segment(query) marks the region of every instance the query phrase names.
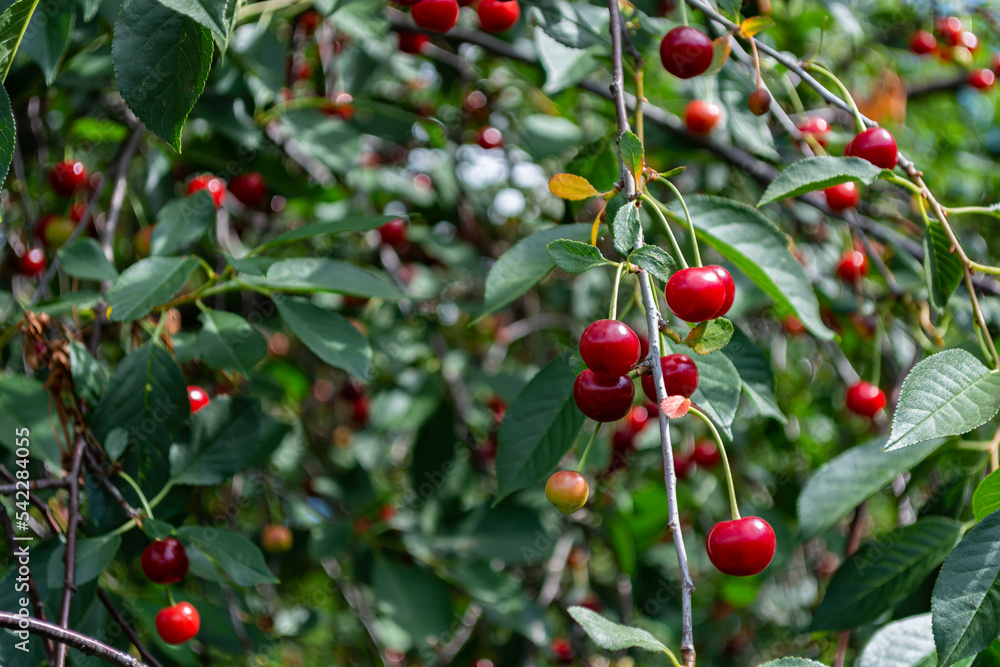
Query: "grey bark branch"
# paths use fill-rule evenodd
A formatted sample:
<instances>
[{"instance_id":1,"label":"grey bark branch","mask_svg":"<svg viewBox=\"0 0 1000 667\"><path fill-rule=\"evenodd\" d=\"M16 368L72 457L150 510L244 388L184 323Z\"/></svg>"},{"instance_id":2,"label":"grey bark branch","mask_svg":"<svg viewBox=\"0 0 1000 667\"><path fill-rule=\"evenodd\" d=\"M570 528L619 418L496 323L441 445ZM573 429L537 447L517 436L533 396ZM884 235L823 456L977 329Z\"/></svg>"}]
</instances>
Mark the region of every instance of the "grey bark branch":
<instances>
[{"instance_id":1,"label":"grey bark branch","mask_svg":"<svg viewBox=\"0 0 1000 667\"><path fill-rule=\"evenodd\" d=\"M86 655L97 657L110 664L126 667L148 667L145 663L125 653L87 636L35 618L26 618L10 612L0 612L0 628L17 631L25 631L51 640L63 647L69 646L80 651Z\"/></svg>"}]
</instances>

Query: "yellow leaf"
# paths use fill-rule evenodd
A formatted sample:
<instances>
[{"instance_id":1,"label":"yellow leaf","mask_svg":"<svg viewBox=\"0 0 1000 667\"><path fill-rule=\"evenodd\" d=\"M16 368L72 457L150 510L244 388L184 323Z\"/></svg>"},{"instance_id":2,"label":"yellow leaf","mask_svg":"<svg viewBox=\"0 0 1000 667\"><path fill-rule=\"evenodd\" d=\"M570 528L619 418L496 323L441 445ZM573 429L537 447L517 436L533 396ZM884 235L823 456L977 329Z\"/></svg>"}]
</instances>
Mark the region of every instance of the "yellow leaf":
<instances>
[{"instance_id":1,"label":"yellow leaf","mask_svg":"<svg viewBox=\"0 0 1000 667\"><path fill-rule=\"evenodd\" d=\"M572 174L564 173L553 175L549 181L549 189L554 195L567 200L582 200L602 194L592 186L586 179Z\"/></svg>"},{"instance_id":2,"label":"yellow leaf","mask_svg":"<svg viewBox=\"0 0 1000 667\"><path fill-rule=\"evenodd\" d=\"M774 25L774 21L768 16L759 16L745 19L741 25L740 30L744 36L751 37Z\"/></svg>"}]
</instances>

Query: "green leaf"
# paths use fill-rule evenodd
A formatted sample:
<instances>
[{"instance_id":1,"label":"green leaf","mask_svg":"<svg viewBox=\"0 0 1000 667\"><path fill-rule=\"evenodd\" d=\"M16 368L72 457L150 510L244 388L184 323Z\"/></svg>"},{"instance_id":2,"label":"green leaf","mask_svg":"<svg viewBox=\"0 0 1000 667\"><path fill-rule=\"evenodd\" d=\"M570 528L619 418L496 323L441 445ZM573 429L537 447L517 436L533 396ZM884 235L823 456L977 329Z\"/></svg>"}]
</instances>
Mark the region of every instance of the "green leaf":
<instances>
[{"instance_id":1,"label":"green leaf","mask_svg":"<svg viewBox=\"0 0 1000 667\"><path fill-rule=\"evenodd\" d=\"M285 323L302 341L311 350L324 362L334 367L342 369L363 380L367 380L372 353L367 339L348 320L337 313L323 309L302 297L288 297L275 300L280 316Z\"/></svg>"},{"instance_id":2,"label":"green leaf","mask_svg":"<svg viewBox=\"0 0 1000 667\"><path fill-rule=\"evenodd\" d=\"M932 594L932 623L939 664L948 665L976 654L991 644L1000 634L1000 551L996 548L1000 539L1000 512L995 512L982 520L969 531L947 559L942 567Z\"/></svg>"},{"instance_id":3,"label":"green leaf","mask_svg":"<svg viewBox=\"0 0 1000 667\"><path fill-rule=\"evenodd\" d=\"M786 657L771 661L760 666L761 667L826 667L821 663L807 659L790 657Z\"/></svg>"},{"instance_id":4,"label":"green leaf","mask_svg":"<svg viewBox=\"0 0 1000 667\"><path fill-rule=\"evenodd\" d=\"M84 345L74 340L70 340L69 347L70 367L75 390L80 397L94 405L98 403L107 381L107 375L105 371Z\"/></svg>"},{"instance_id":5,"label":"green leaf","mask_svg":"<svg viewBox=\"0 0 1000 667\"><path fill-rule=\"evenodd\" d=\"M994 471L981 481L973 495L972 502L975 517L977 521L981 521L987 516L1000 508L1000 475L998 471Z\"/></svg>"},{"instance_id":6,"label":"green leaf","mask_svg":"<svg viewBox=\"0 0 1000 667\"><path fill-rule=\"evenodd\" d=\"M173 534L174 528L170 523L155 519L144 517L142 521L142 529L145 534L152 539L163 539Z\"/></svg>"},{"instance_id":7,"label":"green leaf","mask_svg":"<svg viewBox=\"0 0 1000 667\"><path fill-rule=\"evenodd\" d=\"M868 186L880 177L882 169L861 158L847 157L820 156L802 159L786 167L768 186L757 205L759 207L776 200L800 195L809 192L826 188L849 181L854 181Z\"/></svg>"},{"instance_id":8,"label":"green leaf","mask_svg":"<svg viewBox=\"0 0 1000 667\"><path fill-rule=\"evenodd\" d=\"M105 295L105 299L110 307L109 320L118 322L135 320L149 313L154 307L164 304L180 291L199 264L195 257L151 257L139 261L128 268L114 281Z\"/></svg>"},{"instance_id":9,"label":"green leaf","mask_svg":"<svg viewBox=\"0 0 1000 667\"><path fill-rule=\"evenodd\" d=\"M175 484L204 486L219 484L249 465L260 437L261 410L258 400L241 397L219 396L191 416L191 430L189 442L176 443L171 447L170 454L171 481Z\"/></svg>"},{"instance_id":10,"label":"green leaf","mask_svg":"<svg viewBox=\"0 0 1000 667\"><path fill-rule=\"evenodd\" d=\"M822 322L816 297L806 273L789 249L786 235L756 209L728 199L702 195L696 195L686 200L694 221L699 239L710 245L747 275L759 287L775 301L794 313L812 334L820 340L830 340L834 335ZM669 208L678 216L681 212L678 202L674 202Z\"/></svg>"},{"instance_id":11,"label":"green leaf","mask_svg":"<svg viewBox=\"0 0 1000 667\"><path fill-rule=\"evenodd\" d=\"M641 176L644 164L644 151L642 143L634 133L627 131L621 137L619 143L619 151L623 162L637 180Z\"/></svg>"},{"instance_id":12,"label":"green leaf","mask_svg":"<svg viewBox=\"0 0 1000 667\"><path fill-rule=\"evenodd\" d=\"M574 606L567 609L568 613L584 630L593 642L605 650L616 651L632 648L639 648L652 653L670 653L669 649L648 632L644 630L612 622L604 618L597 613L585 607Z\"/></svg>"},{"instance_id":13,"label":"green leaf","mask_svg":"<svg viewBox=\"0 0 1000 667\"><path fill-rule=\"evenodd\" d=\"M949 519L937 517L926 517L911 525L897 528L866 543L838 569L814 615L810 630L834 630L855 628L871 623L915 591L945 559L958 542L962 532L961 524Z\"/></svg>"},{"instance_id":14,"label":"green leaf","mask_svg":"<svg viewBox=\"0 0 1000 667\"><path fill-rule=\"evenodd\" d=\"M61 0L41 7L42 11L36 11L32 17L20 47L22 53L38 64L44 74L46 85L50 86L54 83L58 69L69 41L69 37L75 22L75 4L70 0Z\"/></svg>"},{"instance_id":15,"label":"green leaf","mask_svg":"<svg viewBox=\"0 0 1000 667\"><path fill-rule=\"evenodd\" d=\"M213 44L209 31L190 18L174 11L155 0L125 0L116 23L112 45L112 57L120 91L128 106L145 125L177 151L181 151L181 129L204 88L212 62Z\"/></svg>"},{"instance_id":16,"label":"green leaf","mask_svg":"<svg viewBox=\"0 0 1000 667\"><path fill-rule=\"evenodd\" d=\"M358 231L370 231L400 217L391 215L377 215L373 216L347 217L336 221L310 224L287 231L265 242L256 248L256 253L278 246L321 235Z\"/></svg>"},{"instance_id":17,"label":"green leaf","mask_svg":"<svg viewBox=\"0 0 1000 667\"><path fill-rule=\"evenodd\" d=\"M721 352L714 352L694 359L699 372L699 386L690 399L707 415L727 438L732 439L732 425L739 402L741 387L740 377L732 361ZM681 344L666 339L665 343L668 349L665 353L679 353L686 354L689 348Z\"/></svg>"},{"instance_id":18,"label":"green leaf","mask_svg":"<svg viewBox=\"0 0 1000 667\"><path fill-rule=\"evenodd\" d=\"M161 4L177 12L193 19L216 35L223 45L229 38L230 22L226 16L227 0L158 0ZM231 0L234 4L238 0Z\"/></svg>"},{"instance_id":19,"label":"green leaf","mask_svg":"<svg viewBox=\"0 0 1000 667\"><path fill-rule=\"evenodd\" d=\"M615 248L624 258L631 253L640 233L640 220L638 208L634 202L628 202L623 194L619 192L608 203L607 214Z\"/></svg>"},{"instance_id":20,"label":"green leaf","mask_svg":"<svg viewBox=\"0 0 1000 667\"><path fill-rule=\"evenodd\" d=\"M931 219L923 237L925 279L931 303L937 310L944 310L951 296L963 280L963 271L961 261L955 252L951 252L951 243L941 223L935 219Z\"/></svg>"},{"instance_id":21,"label":"green leaf","mask_svg":"<svg viewBox=\"0 0 1000 667\"><path fill-rule=\"evenodd\" d=\"M547 251L550 258L556 266L565 271L576 274L601 266L615 264L604 258L599 249L588 243L564 239L559 239L548 244Z\"/></svg>"},{"instance_id":22,"label":"green leaf","mask_svg":"<svg viewBox=\"0 0 1000 667\"><path fill-rule=\"evenodd\" d=\"M594 188L600 191L609 191L619 179L620 171L620 162L612 146L612 139L616 134L612 132L604 137L581 147L573 158L566 166L566 171L579 176L592 183Z\"/></svg>"},{"instance_id":23,"label":"green leaf","mask_svg":"<svg viewBox=\"0 0 1000 667\"><path fill-rule=\"evenodd\" d=\"M299 150L309 157L316 159L335 174L345 174L354 169L360 152L361 134L356 127L339 119L329 117L314 109L298 109L283 114L279 117L283 132L287 136L294 136Z\"/></svg>"},{"instance_id":24,"label":"green leaf","mask_svg":"<svg viewBox=\"0 0 1000 667\"><path fill-rule=\"evenodd\" d=\"M29 445L33 456L37 455L51 465L59 465L61 460L59 446L52 431L50 420L50 395L39 381L20 375L0 377L0 443L11 452L23 445L24 429L28 430Z\"/></svg>"},{"instance_id":25,"label":"green leaf","mask_svg":"<svg viewBox=\"0 0 1000 667\"><path fill-rule=\"evenodd\" d=\"M114 281L119 275L117 271L107 258L97 240L87 237L81 237L68 246L62 246L57 252L62 269L69 275L85 280L102 281Z\"/></svg>"},{"instance_id":26,"label":"green leaf","mask_svg":"<svg viewBox=\"0 0 1000 667\"><path fill-rule=\"evenodd\" d=\"M556 267L548 254L547 245L556 239L567 239L581 241L590 240L591 224L584 224L560 225L537 232L519 241L499 258L490 269L486 279L485 292L485 303L478 319L507 305L532 288Z\"/></svg>"},{"instance_id":27,"label":"green leaf","mask_svg":"<svg viewBox=\"0 0 1000 667\"><path fill-rule=\"evenodd\" d=\"M0 84L0 186L5 181L13 156L15 141L15 120L10 100L5 87Z\"/></svg>"},{"instance_id":28,"label":"green leaf","mask_svg":"<svg viewBox=\"0 0 1000 667\"><path fill-rule=\"evenodd\" d=\"M263 279L256 276L241 276L243 280L275 289L314 292L332 292L368 298L397 299L404 298L404 293L379 273L339 260L314 257L307 257L279 261L272 265Z\"/></svg>"},{"instance_id":29,"label":"green leaf","mask_svg":"<svg viewBox=\"0 0 1000 667\"><path fill-rule=\"evenodd\" d=\"M940 446L941 440L930 441L905 450L888 453L884 451L884 439L880 438L844 452L820 467L804 486L798 498L797 510L801 540L810 539L826 530L858 505L888 485L900 474L907 471L922 461Z\"/></svg>"},{"instance_id":30,"label":"green leaf","mask_svg":"<svg viewBox=\"0 0 1000 667\"><path fill-rule=\"evenodd\" d=\"M454 409L447 401L441 401L438 407L420 427L414 439L412 462L409 471L410 482L413 490L423 502L434 496L443 485L449 471L454 467L453 460L456 454L456 445L460 443L456 428L456 417Z\"/></svg>"},{"instance_id":31,"label":"green leaf","mask_svg":"<svg viewBox=\"0 0 1000 667\"><path fill-rule=\"evenodd\" d=\"M266 354L266 342L263 335L238 314L215 310L206 310L200 314L199 319L203 325L198 335L198 344L203 360L212 368L221 370L232 369L248 377L253 368Z\"/></svg>"},{"instance_id":32,"label":"green leaf","mask_svg":"<svg viewBox=\"0 0 1000 667\"><path fill-rule=\"evenodd\" d=\"M734 327L731 321L725 318L717 318L698 324L692 329L682 343L690 347L699 355L704 355L721 350L727 346L733 335Z\"/></svg>"},{"instance_id":33,"label":"green leaf","mask_svg":"<svg viewBox=\"0 0 1000 667\"><path fill-rule=\"evenodd\" d=\"M181 526L174 533L183 540L188 541L213 561L226 576L239 586L246 587L279 582L268 569L260 549L246 538L230 532L204 526Z\"/></svg>"},{"instance_id":34,"label":"green leaf","mask_svg":"<svg viewBox=\"0 0 1000 667\"><path fill-rule=\"evenodd\" d=\"M857 667L932 667L936 664L935 651L931 623L931 614L922 614L889 623L872 636L862 652ZM933 660L929 663L924 662L929 657Z\"/></svg>"},{"instance_id":35,"label":"green leaf","mask_svg":"<svg viewBox=\"0 0 1000 667\"><path fill-rule=\"evenodd\" d=\"M970 353L959 348L935 354L917 364L903 382L886 451L898 450L929 439L965 433L989 421L1000 409L1000 372L989 370Z\"/></svg>"},{"instance_id":36,"label":"green leaf","mask_svg":"<svg viewBox=\"0 0 1000 667\"><path fill-rule=\"evenodd\" d=\"M762 414L773 418L783 423L788 422L777 403L775 396L775 380L770 361L759 347L753 343L739 327L735 327L731 341L722 351L730 360L739 373L743 390L750 398Z\"/></svg>"},{"instance_id":37,"label":"green leaf","mask_svg":"<svg viewBox=\"0 0 1000 667\"><path fill-rule=\"evenodd\" d=\"M201 190L188 197L171 201L160 210L150 241L150 251L152 256L159 256L176 254L199 240L213 226L216 211L213 198L206 190Z\"/></svg>"},{"instance_id":38,"label":"green leaf","mask_svg":"<svg viewBox=\"0 0 1000 667\"><path fill-rule=\"evenodd\" d=\"M499 430L496 465L499 489L494 505L509 494L537 483L553 471L559 461L572 446L586 419L576 406L573 396L573 386L577 376L568 365L565 355L554 360L540 370L509 406Z\"/></svg>"},{"instance_id":39,"label":"green leaf","mask_svg":"<svg viewBox=\"0 0 1000 667\"><path fill-rule=\"evenodd\" d=\"M9 6L0 16L0 81L4 80L10 68L28 22L36 6L35 0L18 0ZM10 107L8 99L7 106Z\"/></svg>"},{"instance_id":40,"label":"green leaf","mask_svg":"<svg viewBox=\"0 0 1000 667\"><path fill-rule=\"evenodd\" d=\"M76 545L75 578L76 585L82 585L96 579L101 573L114 559L121 547L121 536L114 534L110 534L95 538L78 538ZM62 588L65 572L65 544L59 544L49 558L47 572L49 586L53 588Z\"/></svg>"},{"instance_id":41,"label":"green leaf","mask_svg":"<svg viewBox=\"0 0 1000 667\"><path fill-rule=\"evenodd\" d=\"M448 586L431 571L421 567L407 566L376 558L372 575L374 594L377 610L419 646L450 633L454 619L451 597Z\"/></svg>"},{"instance_id":42,"label":"green leaf","mask_svg":"<svg viewBox=\"0 0 1000 667\"><path fill-rule=\"evenodd\" d=\"M564 0L555 0L548 2L540 2L531 6L531 10L541 28L551 37L568 46L581 49L590 46L599 45L605 47L609 46L608 30L609 18L606 12L595 11L597 7L568 2Z\"/></svg>"},{"instance_id":43,"label":"green leaf","mask_svg":"<svg viewBox=\"0 0 1000 667\"><path fill-rule=\"evenodd\" d=\"M663 283L667 281L676 268L674 258L660 247L647 244L631 252L628 256L628 261L651 274Z\"/></svg>"},{"instance_id":44,"label":"green leaf","mask_svg":"<svg viewBox=\"0 0 1000 667\"><path fill-rule=\"evenodd\" d=\"M535 30L533 35L536 54L545 73L545 83L541 91L548 95L553 95L577 84L596 70L600 66L597 60L588 50L569 47L554 39L543 30Z\"/></svg>"}]
</instances>

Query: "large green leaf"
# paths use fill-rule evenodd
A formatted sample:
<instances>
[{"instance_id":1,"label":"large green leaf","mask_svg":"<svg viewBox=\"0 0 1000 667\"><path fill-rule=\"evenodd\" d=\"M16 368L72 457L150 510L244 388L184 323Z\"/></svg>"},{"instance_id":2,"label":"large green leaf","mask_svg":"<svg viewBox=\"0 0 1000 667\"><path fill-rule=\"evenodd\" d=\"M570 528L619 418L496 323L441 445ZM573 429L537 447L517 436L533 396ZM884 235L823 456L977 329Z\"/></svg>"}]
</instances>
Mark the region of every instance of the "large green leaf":
<instances>
[{"instance_id":1,"label":"large green leaf","mask_svg":"<svg viewBox=\"0 0 1000 667\"><path fill-rule=\"evenodd\" d=\"M884 439L880 438L847 451L821 466L804 486L798 498L797 509L801 539L809 539L818 535L831 526L862 502L889 484L900 474L908 470L922 461L940 446L940 440L929 441L905 450L893 452L884 452Z\"/></svg>"},{"instance_id":2,"label":"large green leaf","mask_svg":"<svg viewBox=\"0 0 1000 667\"><path fill-rule=\"evenodd\" d=\"M181 148L181 131L189 113L203 90L210 70L214 46L210 32L194 20L163 5L157 0L125 0L116 23L112 47L112 57L120 91L129 107L149 129L179 152Z\"/></svg>"},{"instance_id":3,"label":"large green leaf","mask_svg":"<svg viewBox=\"0 0 1000 667\"><path fill-rule=\"evenodd\" d=\"M350 217L331 222L325 222L306 225L287 231L264 243L254 251L258 253L266 249L290 243L320 235L340 233L355 231L366 231L377 228L399 217L391 215L378 215L374 216Z\"/></svg>"},{"instance_id":4,"label":"large green leaf","mask_svg":"<svg viewBox=\"0 0 1000 667\"><path fill-rule=\"evenodd\" d=\"M107 566L113 561L121 546L121 536L114 534L110 534L95 538L78 538L76 545L75 578L76 585L82 585L96 579ZM49 586L53 588L61 588L64 580L65 566L65 544L59 544L50 557L47 566L47 574Z\"/></svg>"},{"instance_id":5,"label":"large green leaf","mask_svg":"<svg viewBox=\"0 0 1000 667\"><path fill-rule=\"evenodd\" d=\"M258 400L241 397L219 396L191 416L190 441L173 444L170 451L171 481L176 484L205 486L219 484L248 465L253 457L260 435L261 410Z\"/></svg>"},{"instance_id":6,"label":"large green leaf","mask_svg":"<svg viewBox=\"0 0 1000 667\"><path fill-rule=\"evenodd\" d=\"M456 454L456 444L460 443L455 427L456 421L455 410L447 401L441 401L438 407L422 425L415 435L412 459L409 471L410 482L413 489L422 502L437 494L454 465L453 461Z\"/></svg>"},{"instance_id":7,"label":"large green leaf","mask_svg":"<svg viewBox=\"0 0 1000 667\"><path fill-rule=\"evenodd\" d=\"M755 345L739 327L735 327L731 341L722 351L730 360L738 371L743 389L763 415L771 417L785 423L787 420L777 403L775 395L775 380L770 361L761 349Z\"/></svg>"},{"instance_id":8,"label":"large green leaf","mask_svg":"<svg viewBox=\"0 0 1000 667\"><path fill-rule=\"evenodd\" d=\"M588 608L578 606L574 606L567 609L571 617L577 621L594 643L604 649L611 651L617 651L630 648L639 648L652 653L668 653L669 649L648 632L644 630L612 622Z\"/></svg>"},{"instance_id":9,"label":"large green leaf","mask_svg":"<svg viewBox=\"0 0 1000 667\"><path fill-rule=\"evenodd\" d=\"M74 340L69 343L70 366L75 390L80 397L94 405L98 403L108 378L106 372L99 363L80 342Z\"/></svg>"},{"instance_id":10,"label":"large green leaf","mask_svg":"<svg viewBox=\"0 0 1000 667\"><path fill-rule=\"evenodd\" d=\"M929 656L934 660L935 652L931 623L931 614L922 614L889 623L876 633L862 651L857 667L926 667L924 662ZM937 664L935 659L930 666Z\"/></svg>"},{"instance_id":11,"label":"large green leaf","mask_svg":"<svg viewBox=\"0 0 1000 667\"><path fill-rule=\"evenodd\" d=\"M376 559L372 576L377 610L409 637L414 644L423 645L429 640L448 635L454 621L451 598L448 586L431 571L421 567L404 566L384 559ZM397 648L409 648L405 645Z\"/></svg>"},{"instance_id":12,"label":"large green leaf","mask_svg":"<svg viewBox=\"0 0 1000 667\"><path fill-rule=\"evenodd\" d=\"M345 174L355 168L360 151L361 134L355 126L337 119L328 117L317 109L296 109L283 114L280 118L283 131L288 136L295 137L298 149L308 156L317 160L335 174Z\"/></svg>"},{"instance_id":13,"label":"large green leaf","mask_svg":"<svg viewBox=\"0 0 1000 667\"><path fill-rule=\"evenodd\" d=\"M0 84L0 186L5 181L13 156L16 135L15 130L15 120L9 97L5 87Z\"/></svg>"},{"instance_id":14,"label":"large green leaf","mask_svg":"<svg viewBox=\"0 0 1000 667\"><path fill-rule=\"evenodd\" d=\"M205 526L182 526L174 532L182 541L188 541L208 557L237 585L244 587L280 582L271 573L259 548L247 539L234 533Z\"/></svg>"},{"instance_id":15,"label":"large green leaf","mask_svg":"<svg viewBox=\"0 0 1000 667\"><path fill-rule=\"evenodd\" d=\"M215 219L215 205L211 194L206 190L200 190L192 195L169 202L160 211L150 241L150 253L155 256L175 254L199 240L211 227Z\"/></svg>"},{"instance_id":16,"label":"large green leaf","mask_svg":"<svg viewBox=\"0 0 1000 667\"><path fill-rule=\"evenodd\" d=\"M569 47L553 38L543 30L535 30L533 33L535 50L542 68L546 74L543 92L552 95L577 84L596 70L599 66L598 60L588 50Z\"/></svg>"},{"instance_id":17,"label":"large green leaf","mask_svg":"<svg viewBox=\"0 0 1000 667\"><path fill-rule=\"evenodd\" d=\"M213 368L222 370L227 369L235 370L245 376L249 376L252 369L266 354L266 341L261 333L238 314L217 310L204 310L199 317L202 327L198 334L198 344L203 360Z\"/></svg>"},{"instance_id":18,"label":"large green leaf","mask_svg":"<svg viewBox=\"0 0 1000 667\"><path fill-rule=\"evenodd\" d=\"M961 524L946 518L926 517L911 525L895 529L864 544L859 551L844 562L831 580L826 593L815 612L811 630L849 629L873 622L917 589L923 582L944 560L958 542L962 532Z\"/></svg>"},{"instance_id":19,"label":"large green leaf","mask_svg":"<svg viewBox=\"0 0 1000 667\"><path fill-rule=\"evenodd\" d=\"M86 280L99 281L114 281L119 274L107 258L97 240L87 237L79 238L70 245L62 246L57 252L61 268L69 275Z\"/></svg>"},{"instance_id":20,"label":"large green leaf","mask_svg":"<svg viewBox=\"0 0 1000 667\"><path fill-rule=\"evenodd\" d=\"M608 201L606 212L606 216L611 231L614 247L621 256L626 257L630 254L638 239L641 227L638 205L634 202L629 202L623 193L619 192Z\"/></svg>"},{"instance_id":21,"label":"large green leaf","mask_svg":"<svg viewBox=\"0 0 1000 667\"><path fill-rule=\"evenodd\" d=\"M23 431L18 435L19 429L27 429L31 451L52 465L59 465L61 460L59 446L52 431L50 420L50 396L41 383L36 380L20 375L0 377L0 444L12 452L19 446L18 441L25 436Z\"/></svg>"},{"instance_id":22,"label":"large green leaf","mask_svg":"<svg viewBox=\"0 0 1000 667\"><path fill-rule=\"evenodd\" d=\"M11 4L7 8L0 16L0 81L6 78L29 21L36 6L36 0L18 0Z\"/></svg>"},{"instance_id":23,"label":"large green leaf","mask_svg":"<svg viewBox=\"0 0 1000 667\"><path fill-rule=\"evenodd\" d=\"M556 266L565 271L576 274L581 273L600 266L613 266L612 262L603 257L599 249L589 243L564 239L559 239L548 244L547 249L549 257Z\"/></svg>"},{"instance_id":24,"label":"large green leaf","mask_svg":"<svg viewBox=\"0 0 1000 667\"><path fill-rule=\"evenodd\" d=\"M952 245L941 223L937 219L932 219L923 236L925 280L932 305L939 310L943 310L947 305L948 301L963 279L962 263L957 254L950 249Z\"/></svg>"},{"instance_id":25,"label":"large green leaf","mask_svg":"<svg viewBox=\"0 0 1000 667\"><path fill-rule=\"evenodd\" d=\"M757 205L759 207L779 199L796 196L849 181L853 181L869 185L879 178L883 170L863 158L849 157L818 156L805 158L794 163L785 168L768 186Z\"/></svg>"},{"instance_id":26,"label":"large green leaf","mask_svg":"<svg viewBox=\"0 0 1000 667\"><path fill-rule=\"evenodd\" d=\"M572 446L586 418L576 406L573 396L573 388L576 376L563 355L542 368L508 407L498 434L498 447L496 464L499 490L495 502L516 491L537 483L554 470L559 461Z\"/></svg>"},{"instance_id":27,"label":"large green leaf","mask_svg":"<svg viewBox=\"0 0 1000 667\"><path fill-rule=\"evenodd\" d=\"M699 239L710 245L748 276L751 280L774 300L795 313L799 319L814 336L822 340L830 340L834 335L822 322L816 297L806 273L789 249L787 237L777 226L752 207L725 198L697 195L686 200L694 221ZM681 213L680 205L676 201L669 206L675 216Z\"/></svg>"},{"instance_id":28,"label":"large green leaf","mask_svg":"<svg viewBox=\"0 0 1000 667\"><path fill-rule=\"evenodd\" d=\"M133 264L114 280L104 297L110 308L108 316L111 321L127 321L137 319L147 314L155 307L165 303L181 290L190 276L200 263L193 257L150 257Z\"/></svg>"},{"instance_id":29,"label":"large green leaf","mask_svg":"<svg viewBox=\"0 0 1000 667\"><path fill-rule=\"evenodd\" d=\"M980 521L1000 508L1000 471L994 471L979 483L979 484L973 496L972 503L976 520Z\"/></svg>"},{"instance_id":30,"label":"large green leaf","mask_svg":"<svg viewBox=\"0 0 1000 667\"><path fill-rule=\"evenodd\" d=\"M666 282L674 271L676 267L674 258L661 248L650 244L646 244L631 252L628 257L629 262L648 272L661 281Z\"/></svg>"},{"instance_id":31,"label":"large green leaf","mask_svg":"<svg viewBox=\"0 0 1000 667\"><path fill-rule=\"evenodd\" d=\"M282 319L310 350L329 365L342 369L363 380L367 379L372 354L370 346L364 335L345 318L337 313L324 309L301 297L284 297L275 300Z\"/></svg>"},{"instance_id":32,"label":"large green leaf","mask_svg":"<svg viewBox=\"0 0 1000 667\"><path fill-rule=\"evenodd\" d=\"M568 239L582 241L590 239L591 224L572 224L553 227L533 234L519 241L497 260L490 270L486 278L485 301L480 317L493 312L505 306L532 288L555 267L547 251L548 244L558 239Z\"/></svg>"},{"instance_id":33,"label":"large green leaf","mask_svg":"<svg viewBox=\"0 0 1000 667\"><path fill-rule=\"evenodd\" d=\"M399 299L405 296L399 288L392 284L383 276L371 270L356 266L344 261L325 258L308 257L279 261L270 266L265 278L254 276L241 276L243 280L275 289L311 292L327 291L369 298Z\"/></svg>"},{"instance_id":34,"label":"large green leaf","mask_svg":"<svg viewBox=\"0 0 1000 667\"><path fill-rule=\"evenodd\" d=\"M767 662L759 667L826 667L825 665L812 660L800 658L788 657Z\"/></svg>"},{"instance_id":35,"label":"large green leaf","mask_svg":"<svg viewBox=\"0 0 1000 667\"><path fill-rule=\"evenodd\" d=\"M698 387L691 399L715 424L728 438L732 439L732 426L738 406L741 388L741 379L734 364L722 351L693 357L699 373ZM676 353L686 354L691 350L684 345L664 339L668 348L663 354Z\"/></svg>"},{"instance_id":36,"label":"large green leaf","mask_svg":"<svg viewBox=\"0 0 1000 667\"><path fill-rule=\"evenodd\" d=\"M44 74L46 85L50 86L54 83L58 69L69 41L70 34L75 23L76 9L74 0L56 0L49 4L41 5L42 11L36 11L32 17L19 50L37 64Z\"/></svg>"},{"instance_id":37,"label":"large green leaf","mask_svg":"<svg viewBox=\"0 0 1000 667\"><path fill-rule=\"evenodd\" d=\"M935 354L917 364L907 377L902 386L886 451L898 450L929 439L965 433L989 421L1000 409L1000 371L991 371L966 350L954 349Z\"/></svg>"},{"instance_id":38,"label":"large green leaf","mask_svg":"<svg viewBox=\"0 0 1000 667\"><path fill-rule=\"evenodd\" d=\"M211 31L223 44L228 39L230 28L230 20L227 16L227 6L229 2L235 3L239 0L158 0L165 6L193 19L198 23Z\"/></svg>"}]
</instances>

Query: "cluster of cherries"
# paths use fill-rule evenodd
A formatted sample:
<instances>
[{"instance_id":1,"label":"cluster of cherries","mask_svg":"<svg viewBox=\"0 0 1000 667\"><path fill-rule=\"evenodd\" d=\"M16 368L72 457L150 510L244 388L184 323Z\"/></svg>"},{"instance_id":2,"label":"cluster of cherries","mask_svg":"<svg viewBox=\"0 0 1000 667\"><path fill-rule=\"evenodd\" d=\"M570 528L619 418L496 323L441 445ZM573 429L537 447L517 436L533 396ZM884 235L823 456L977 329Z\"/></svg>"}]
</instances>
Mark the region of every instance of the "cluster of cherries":
<instances>
[{"instance_id":1,"label":"cluster of cherries","mask_svg":"<svg viewBox=\"0 0 1000 667\"><path fill-rule=\"evenodd\" d=\"M189 562L184 546L177 538L168 537L153 542L146 547L141 556L141 564L143 572L150 581L163 585L175 584L184 579L188 572ZM186 601L182 601L159 611L155 619L155 625L158 633L163 641L172 645L185 643L196 635L200 628L200 617L195 607Z\"/></svg>"},{"instance_id":2,"label":"cluster of cherries","mask_svg":"<svg viewBox=\"0 0 1000 667\"><path fill-rule=\"evenodd\" d=\"M72 204L69 209L69 218L53 214L48 214L39 219L35 226L34 234L43 245L55 248L64 244L69 238L78 222L82 220L86 210L86 205L78 202ZM87 168L82 162L70 158L57 163L49 172L48 179L51 188L59 197L70 198L87 186L89 175ZM41 274L47 266L44 246L38 245L28 246L18 263L18 271L24 275L31 277Z\"/></svg>"},{"instance_id":3,"label":"cluster of cherries","mask_svg":"<svg viewBox=\"0 0 1000 667\"><path fill-rule=\"evenodd\" d=\"M937 55L943 62L954 62L964 65L970 65L979 50L979 39L975 34L964 29L963 23L959 18L953 16L939 18L934 25L934 33L923 30L916 30L910 37L909 44L911 51L919 55ZM978 68L970 70L967 81L969 85L980 90L985 90L993 87L996 81L996 76L1000 70L1000 54L994 54L990 68Z\"/></svg>"},{"instance_id":4,"label":"cluster of cherries","mask_svg":"<svg viewBox=\"0 0 1000 667\"><path fill-rule=\"evenodd\" d=\"M414 23L422 29L439 33L447 32L456 25L459 15L460 7L472 5L476 0L393 0L400 6L409 7ZM514 27L520 16L520 7L517 0L479 0L476 10L482 29L487 32L502 32ZM408 32L401 32L399 40L400 50L414 54L419 53L428 41L428 37L422 33Z\"/></svg>"}]
</instances>

